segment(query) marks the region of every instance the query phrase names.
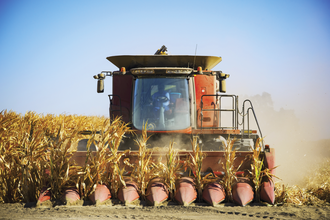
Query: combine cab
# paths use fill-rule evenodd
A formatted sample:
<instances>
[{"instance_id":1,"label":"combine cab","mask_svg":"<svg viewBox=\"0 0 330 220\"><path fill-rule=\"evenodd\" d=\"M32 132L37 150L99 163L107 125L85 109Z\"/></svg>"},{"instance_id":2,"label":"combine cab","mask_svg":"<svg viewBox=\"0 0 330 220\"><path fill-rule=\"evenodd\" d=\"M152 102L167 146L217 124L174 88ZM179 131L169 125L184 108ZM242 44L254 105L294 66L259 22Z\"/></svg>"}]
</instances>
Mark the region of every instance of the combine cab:
<instances>
[{"instance_id":1,"label":"combine cab","mask_svg":"<svg viewBox=\"0 0 330 220\"><path fill-rule=\"evenodd\" d=\"M109 95L110 103L110 119L121 116L123 121L130 124L135 133L141 133L144 125L148 123L151 147L156 147L168 146L169 140L173 140L180 151L180 158L185 157L191 153L191 140L198 135L199 145L206 156L202 165L202 171L205 175L210 172L220 178L225 175L222 163L224 159L226 139L235 139L236 159L237 166L241 164L237 172L237 180L232 187L232 199L239 204L244 206L254 199L254 187L253 182L244 177L244 173L251 169L251 157L255 144L262 136L252 104L249 100L245 100L240 108L237 95L226 95L226 79L230 76L220 71L211 70L223 59L221 57L209 56L167 55L165 45L153 55L140 55L132 56L128 55L106 57L109 61L118 67L118 71L103 71L94 77L97 81L97 92L101 94L104 90L104 81L106 77L112 77L112 84L113 94ZM182 177L177 186L176 192L180 194L175 197L180 204L188 204L195 198L194 179L189 177ZM206 185L203 192L203 199L211 204L216 204L225 198L225 192L220 184L215 183ZM263 169L273 169L275 161L274 150L260 141L261 150L260 157L263 162ZM275 199L273 182L266 178L261 185L260 196L261 200L273 204ZM157 186L165 187L157 179L149 183L148 195L155 194L152 198L146 197L153 204L163 201L166 196L162 197L161 192L157 190ZM123 151L129 149L131 150L130 157L134 157L134 152L139 148L134 144L133 137L127 135L119 149ZM127 189L117 194L123 200L130 195ZM131 182L132 189L136 188L136 184ZM253 123L257 130L250 129ZM161 197L158 202L156 197Z\"/></svg>"}]
</instances>

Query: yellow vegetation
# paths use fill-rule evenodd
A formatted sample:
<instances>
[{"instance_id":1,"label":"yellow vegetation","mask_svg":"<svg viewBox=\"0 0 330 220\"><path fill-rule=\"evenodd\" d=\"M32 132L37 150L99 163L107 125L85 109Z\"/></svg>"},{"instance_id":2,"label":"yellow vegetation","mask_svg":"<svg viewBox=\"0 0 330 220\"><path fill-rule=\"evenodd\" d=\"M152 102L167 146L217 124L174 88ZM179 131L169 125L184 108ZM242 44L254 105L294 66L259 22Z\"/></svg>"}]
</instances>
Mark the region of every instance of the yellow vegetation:
<instances>
[{"instance_id":1,"label":"yellow vegetation","mask_svg":"<svg viewBox=\"0 0 330 220\"><path fill-rule=\"evenodd\" d=\"M222 181L225 188L226 189L227 199L232 202L233 201L232 196L232 186L237 180L236 173L242 165L243 161L242 161L238 167L233 166L236 159L236 149L234 148L234 144L236 140L237 139L232 139L228 138L227 142L222 142L225 147L225 162L221 162L225 173L224 177Z\"/></svg>"},{"instance_id":2,"label":"yellow vegetation","mask_svg":"<svg viewBox=\"0 0 330 220\"><path fill-rule=\"evenodd\" d=\"M280 204L289 203L300 205L310 205L323 204L326 202L330 202L330 160L328 159L323 162L316 168L312 170L306 178L306 187L300 187L295 185L293 186L288 186L283 184L277 183L275 186L276 203Z\"/></svg>"},{"instance_id":3,"label":"yellow vegetation","mask_svg":"<svg viewBox=\"0 0 330 220\"><path fill-rule=\"evenodd\" d=\"M97 127L93 128L92 134L87 144L87 155L85 165L83 168L83 174L80 180L81 184L81 193L86 198L95 191L97 184L104 184L110 187L112 194L115 198L120 185L125 185L123 178L124 167L123 170L119 168L121 157L127 154L130 151L118 152L118 148L125 133L130 131L128 125L122 122L120 118L116 118L110 123L109 119L105 119L104 122ZM93 143L95 147L95 152L91 151L91 146Z\"/></svg>"},{"instance_id":4,"label":"yellow vegetation","mask_svg":"<svg viewBox=\"0 0 330 220\"><path fill-rule=\"evenodd\" d=\"M259 203L260 201L260 189L262 182L262 181L269 180L273 182L273 177L277 177L271 173L272 170L277 168L278 167L274 167L270 169L264 167L264 163L263 159L260 158L261 149L262 147L261 142L262 144L262 139L258 138L253 149L251 146L253 152L252 156L251 171L249 171L250 175L250 179L251 179L254 185L256 195L256 199Z\"/></svg>"},{"instance_id":5,"label":"yellow vegetation","mask_svg":"<svg viewBox=\"0 0 330 220\"><path fill-rule=\"evenodd\" d=\"M91 117L72 115L48 115L44 116L33 112L28 112L24 115L18 114L12 111L5 110L0 112L0 202L17 202L22 201L27 202L32 201L36 201L40 193L41 188L48 184L51 189L53 198L57 200L64 187L75 186L77 182L78 174L80 168L69 160L76 148L78 141L84 137L78 133L81 130L91 130L93 125L97 125L105 119L101 117Z\"/></svg>"},{"instance_id":6,"label":"yellow vegetation","mask_svg":"<svg viewBox=\"0 0 330 220\"><path fill-rule=\"evenodd\" d=\"M134 167L131 176L133 179L137 184L139 189L139 193L143 199L145 199L147 187L150 180L158 176L156 172L152 171L157 168L153 166L152 165L152 161L151 159L153 152L152 150L147 148L147 142L150 137L150 135L148 138L147 129L148 131L148 126L147 121L143 127L142 134L141 136L137 136L135 141L139 148L137 159L137 161L134 165L130 164L131 167Z\"/></svg>"},{"instance_id":7,"label":"yellow vegetation","mask_svg":"<svg viewBox=\"0 0 330 220\"><path fill-rule=\"evenodd\" d=\"M87 198L94 190L97 184L106 184L115 197L120 186L125 186L123 175L125 168L121 162L132 167L133 162L135 165L130 176L138 183L140 194L144 198L148 182L155 177L162 177L172 194L174 193L176 180L180 178L179 174L183 167L178 156L178 151L173 148L174 143L170 142L166 156L166 164L160 161L152 161L153 151L147 147L148 136L146 123L141 136L136 137L136 142L139 147L137 154L137 160L130 163L126 158L123 162L122 157L128 155L129 151L121 152L117 150L126 132L130 132L129 126L117 118L110 124L109 119L102 117L92 117L72 115L42 115L31 111L23 115L4 110L0 112L0 202L29 202L37 200L43 186L48 186L51 191L53 199L58 199L66 187L78 187L83 198ZM276 183L275 189L277 204L290 203L302 205L330 202L330 163L328 159L323 163L306 178L306 187L287 186ZM194 174L197 191L200 197L203 187L207 183L216 179L212 174L202 177L201 169L203 160L206 156L198 146L198 140L195 136L192 141L192 152L189 159L185 160L184 165L190 167ZM225 173L222 183L225 187L227 192L227 198L231 199L231 187L236 178L235 174L239 168L233 165L236 158L236 152L233 148L234 140L229 139L225 145L225 160L222 165ZM252 160L255 159L251 171L251 177L258 191L259 184L263 177L271 178L270 170L262 170L263 161L258 160L261 147L255 146ZM83 167L77 166L71 158L77 147L79 140L88 138L86 163ZM95 152L91 150L92 142L95 146Z\"/></svg>"}]
</instances>

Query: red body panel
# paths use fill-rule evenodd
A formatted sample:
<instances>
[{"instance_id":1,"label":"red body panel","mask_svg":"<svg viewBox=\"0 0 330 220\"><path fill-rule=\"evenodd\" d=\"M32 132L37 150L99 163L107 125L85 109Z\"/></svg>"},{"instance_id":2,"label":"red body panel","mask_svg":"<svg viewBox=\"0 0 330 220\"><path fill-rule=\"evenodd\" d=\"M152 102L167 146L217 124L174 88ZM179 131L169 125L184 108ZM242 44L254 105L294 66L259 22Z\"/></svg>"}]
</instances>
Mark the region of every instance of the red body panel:
<instances>
[{"instance_id":1,"label":"red body panel","mask_svg":"<svg viewBox=\"0 0 330 220\"><path fill-rule=\"evenodd\" d=\"M274 168L275 166L275 149L273 148L268 149L271 151L269 152L265 152L265 163L266 167L268 167L270 169ZM274 176L275 174L275 170L277 169L273 169L274 170L271 170L271 172Z\"/></svg>"},{"instance_id":2,"label":"red body panel","mask_svg":"<svg viewBox=\"0 0 330 220\"><path fill-rule=\"evenodd\" d=\"M250 184L251 184L249 180L245 178L238 178L238 182L233 185L232 192L233 200L239 205L244 206L251 202L253 200L254 196L253 188L252 188Z\"/></svg>"},{"instance_id":3,"label":"red body panel","mask_svg":"<svg viewBox=\"0 0 330 220\"><path fill-rule=\"evenodd\" d=\"M187 177L183 177L177 182L176 187L176 191L175 198L178 203L185 206L189 205L191 203L196 200L197 196L197 194L194 184L195 186L194 181L192 178Z\"/></svg>"},{"instance_id":4,"label":"red body panel","mask_svg":"<svg viewBox=\"0 0 330 220\"><path fill-rule=\"evenodd\" d=\"M156 206L168 199L168 190L165 184L163 183L161 178L155 178L149 182L149 185L147 189L146 196L148 203L152 205Z\"/></svg>"},{"instance_id":5,"label":"red body panel","mask_svg":"<svg viewBox=\"0 0 330 220\"><path fill-rule=\"evenodd\" d=\"M47 188L49 187L43 187L41 191L40 195L38 199L38 202L41 203L45 201L47 201L51 199L51 194L50 189Z\"/></svg>"},{"instance_id":6,"label":"red body panel","mask_svg":"<svg viewBox=\"0 0 330 220\"><path fill-rule=\"evenodd\" d=\"M126 181L126 189L125 187L121 187L118 192L118 198L121 202L125 204L129 204L139 199L138 188L137 184L133 181Z\"/></svg>"},{"instance_id":7,"label":"red body panel","mask_svg":"<svg viewBox=\"0 0 330 220\"><path fill-rule=\"evenodd\" d=\"M218 183L214 182L216 183L210 183L205 186L202 195L203 199L208 203L213 206L221 202L225 199L225 191L223 187L223 186Z\"/></svg>"},{"instance_id":8,"label":"red body panel","mask_svg":"<svg viewBox=\"0 0 330 220\"><path fill-rule=\"evenodd\" d=\"M222 162L224 162L224 152L208 151L202 151L206 154L207 158L203 161L202 168L202 172L205 172L210 166L214 172L221 171L223 171ZM245 169L250 169L251 160L250 159L246 159L247 155L251 155L253 153L251 152L237 152L236 155L237 159L235 161L235 166L237 166L242 162L240 161L244 161L242 165L241 166L240 171L244 170ZM86 152L75 152L75 153L72 158L77 164L77 165L84 166L86 159ZM121 161L122 161L126 158L129 158L131 163L138 163L138 152L134 151L131 151L129 155L122 157ZM166 163L166 159L163 154L157 154L156 152L151 155L151 160L155 162L159 161L159 158L162 157L163 163ZM183 160L184 160L191 155L189 154L193 152L192 151L187 150L189 151L183 152L179 152L179 157ZM127 172L128 171L132 170L129 168L127 168Z\"/></svg>"},{"instance_id":9,"label":"red body panel","mask_svg":"<svg viewBox=\"0 0 330 220\"><path fill-rule=\"evenodd\" d=\"M121 112L116 110L120 110L120 104L121 106L122 116L122 120L127 123L131 122L131 118L132 98L133 79L132 75L113 75L113 95L117 95L121 98L120 99L116 96L112 96L112 106L109 107L112 109L111 114L111 119L117 116L121 116Z\"/></svg>"},{"instance_id":10,"label":"red body panel","mask_svg":"<svg viewBox=\"0 0 330 220\"><path fill-rule=\"evenodd\" d=\"M201 115L200 117L201 109L201 104L202 96L205 95L212 95L216 94L216 76L202 75L196 75L194 76L195 84L196 105L197 113L197 126L200 127L203 125L203 127L218 127L218 115L216 112L212 111L206 112L208 111L203 111L203 123L201 123ZM212 109L217 108L216 98L215 96L211 96L211 97L206 96L204 97L203 98L203 109Z\"/></svg>"},{"instance_id":11,"label":"red body panel","mask_svg":"<svg viewBox=\"0 0 330 220\"><path fill-rule=\"evenodd\" d=\"M190 134L192 133L192 129L193 128L189 127L188 128L180 130L176 130L162 131L153 131L151 130L147 132L151 134L156 133L166 133L181 134ZM137 134L141 134L143 132L140 130L135 130L133 131Z\"/></svg>"},{"instance_id":12,"label":"red body panel","mask_svg":"<svg viewBox=\"0 0 330 220\"><path fill-rule=\"evenodd\" d=\"M266 178L265 177L264 181L261 186L260 193L260 199L270 204L274 204L275 200L275 188L274 183L270 180ZM270 148L270 152L265 152L265 166L269 168L273 170L271 170L271 174L275 175L275 170L277 169L272 169L273 168L275 167L275 150L274 148Z\"/></svg>"},{"instance_id":13,"label":"red body panel","mask_svg":"<svg viewBox=\"0 0 330 220\"><path fill-rule=\"evenodd\" d=\"M111 194L107 186L98 184L96 187L95 191L89 197L89 198L94 204L98 201L100 202L104 202L111 198Z\"/></svg>"},{"instance_id":14,"label":"red body panel","mask_svg":"<svg viewBox=\"0 0 330 220\"><path fill-rule=\"evenodd\" d=\"M192 132L192 134L217 134L221 135L222 134L240 134L240 130L236 130L232 129L228 130L223 129L219 130L221 129L193 129ZM204 127L204 122L203 125Z\"/></svg>"},{"instance_id":15,"label":"red body panel","mask_svg":"<svg viewBox=\"0 0 330 220\"><path fill-rule=\"evenodd\" d=\"M70 188L65 190L63 196L62 195L62 200L66 203L73 203L79 200L80 200L80 196L77 189L73 188Z\"/></svg>"},{"instance_id":16,"label":"red body panel","mask_svg":"<svg viewBox=\"0 0 330 220\"><path fill-rule=\"evenodd\" d=\"M270 204L274 204L275 200L275 192L274 183L272 181L268 180L268 181L262 183L260 191L260 198L261 200L266 202Z\"/></svg>"}]
</instances>

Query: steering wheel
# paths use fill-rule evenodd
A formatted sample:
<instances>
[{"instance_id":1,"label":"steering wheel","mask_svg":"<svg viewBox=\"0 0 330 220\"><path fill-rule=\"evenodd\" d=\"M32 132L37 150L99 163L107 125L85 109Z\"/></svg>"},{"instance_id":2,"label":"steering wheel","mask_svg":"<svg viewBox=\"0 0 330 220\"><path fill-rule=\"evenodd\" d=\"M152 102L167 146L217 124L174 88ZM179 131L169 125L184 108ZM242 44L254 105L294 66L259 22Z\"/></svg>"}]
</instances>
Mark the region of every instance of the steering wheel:
<instances>
[{"instance_id":1,"label":"steering wheel","mask_svg":"<svg viewBox=\"0 0 330 220\"><path fill-rule=\"evenodd\" d=\"M165 96L160 96L156 97L156 100L159 102L163 103L169 101L169 98Z\"/></svg>"}]
</instances>

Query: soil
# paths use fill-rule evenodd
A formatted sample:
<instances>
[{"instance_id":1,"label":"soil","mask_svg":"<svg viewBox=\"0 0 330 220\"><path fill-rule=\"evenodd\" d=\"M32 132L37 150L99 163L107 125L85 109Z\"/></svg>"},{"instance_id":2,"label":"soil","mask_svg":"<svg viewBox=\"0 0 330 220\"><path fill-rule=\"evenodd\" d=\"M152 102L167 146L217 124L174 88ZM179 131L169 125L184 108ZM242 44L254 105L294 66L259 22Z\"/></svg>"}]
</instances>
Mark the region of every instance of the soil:
<instances>
[{"instance_id":1,"label":"soil","mask_svg":"<svg viewBox=\"0 0 330 220\"><path fill-rule=\"evenodd\" d=\"M0 204L0 220L11 219L29 219L33 220L42 219L75 219L79 220L92 219L155 219L159 220L166 219L176 220L187 219L330 219L330 204L319 206L302 206L286 204L282 206L269 206L262 204L253 203L244 207L237 206L229 203L223 203L213 207L203 203L194 203L189 206L181 206L169 203L162 206L154 207L143 204L138 205L124 206L120 204L113 204L109 203L93 205L89 204L71 205L58 205L50 204L37 207L35 203L26 203Z\"/></svg>"}]
</instances>

